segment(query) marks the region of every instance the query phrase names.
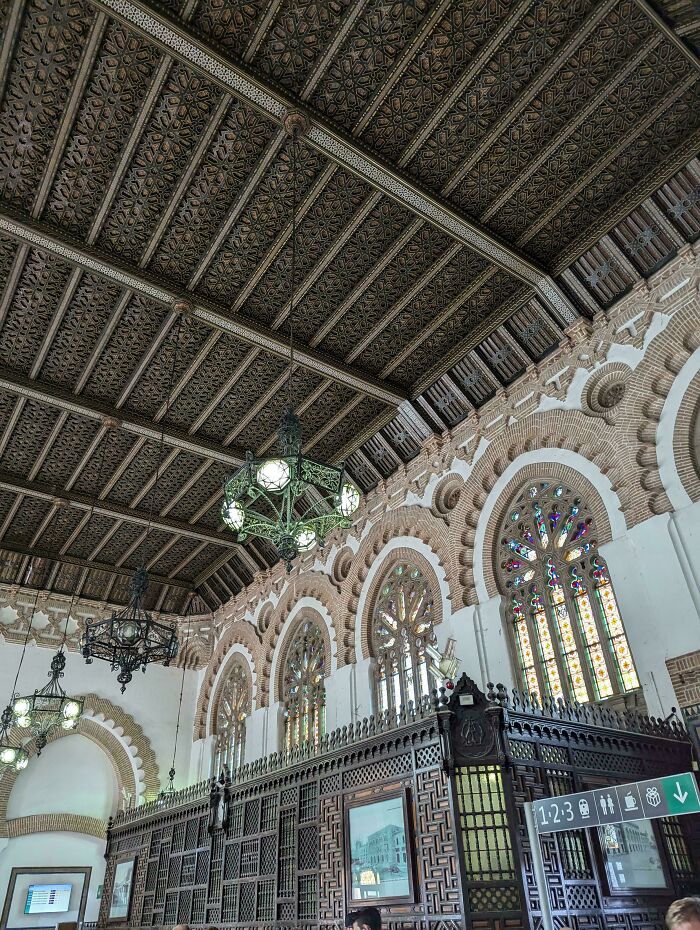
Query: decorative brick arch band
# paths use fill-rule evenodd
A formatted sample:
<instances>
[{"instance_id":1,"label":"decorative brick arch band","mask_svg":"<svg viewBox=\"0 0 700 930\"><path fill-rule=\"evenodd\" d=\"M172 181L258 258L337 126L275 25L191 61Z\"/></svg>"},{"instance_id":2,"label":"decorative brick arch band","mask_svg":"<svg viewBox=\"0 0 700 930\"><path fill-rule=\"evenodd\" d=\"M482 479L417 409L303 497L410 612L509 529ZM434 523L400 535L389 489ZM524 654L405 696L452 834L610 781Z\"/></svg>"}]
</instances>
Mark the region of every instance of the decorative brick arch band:
<instances>
[{"instance_id":1,"label":"decorative brick arch band","mask_svg":"<svg viewBox=\"0 0 700 930\"><path fill-rule=\"evenodd\" d=\"M693 378L684 395L677 413L674 427L673 442L674 463L680 481L690 500L694 502L700 499L700 370Z\"/></svg>"},{"instance_id":2,"label":"decorative brick arch band","mask_svg":"<svg viewBox=\"0 0 700 930\"><path fill-rule=\"evenodd\" d=\"M115 774L118 790L126 789L133 797L137 799L139 785L143 783L145 800L151 800L156 796L160 787L157 764L149 742L131 716L106 699L90 694L85 697L86 713L80 719L75 731L55 730L50 734L48 742L68 738L75 733L83 735L97 744L107 757ZM22 774L8 768L0 777L0 836L10 836L7 815L9 799L16 780ZM124 746L124 737L137 748L138 755L133 758ZM32 740L25 745L31 759L37 752L36 742ZM15 728L13 735L16 740L21 732ZM137 731L142 735L140 741L134 738ZM117 734L117 729L122 731L122 739ZM113 728L108 726L110 722L114 724ZM43 815L50 818L56 815ZM101 717L104 723L98 722Z\"/></svg>"},{"instance_id":3,"label":"decorative brick arch band","mask_svg":"<svg viewBox=\"0 0 700 930\"><path fill-rule=\"evenodd\" d=\"M514 498L526 483L535 479L553 480L568 486L586 500L596 525L596 537L600 545L610 541L612 537L610 521L607 509L599 493L590 480L574 468L560 463L544 461L525 465L511 478L500 495L499 506L494 508L489 516L486 526L482 551L484 581L489 598L499 594L495 571L497 558L496 553L498 533L506 513L512 505Z\"/></svg>"},{"instance_id":4,"label":"decorative brick arch band","mask_svg":"<svg viewBox=\"0 0 700 930\"><path fill-rule=\"evenodd\" d=\"M457 555L464 605L470 605L478 603L474 564L474 552L478 529L489 495L503 474L523 454L548 449L565 449L581 456L609 480L620 502L620 509L630 524L628 512L633 506L627 455L615 445L613 429L579 411L553 410L531 417L509 428L509 432L491 443L467 480L450 527L452 549ZM541 475L548 469L553 477L560 477L576 486L579 472L570 468L569 478L563 478L567 468L554 460L549 466L544 455L533 471ZM601 512L593 511L600 522L601 539L610 523L601 501ZM486 586L492 597L496 592L492 572ZM484 559L492 550L492 542L484 546ZM512 494L516 486L513 482Z\"/></svg>"},{"instance_id":5,"label":"decorative brick arch band","mask_svg":"<svg viewBox=\"0 0 700 930\"><path fill-rule=\"evenodd\" d=\"M240 645L249 657L251 668L251 678L257 690L259 705L267 689L261 673L262 667L262 645L260 636L255 626L246 620L235 620L225 631L205 671L198 696L193 731L193 741L205 738L208 734L208 723L213 692L220 673L233 646Z\"/></svg>"},{"instance_id":6,"label":"decorative brick arch band","mask_svg":"<svg viewBox=\"0 0 700 930\"><path fill-rule=\"evenodd\" d=\"M272 701L279 700L276 696L279 692L276 681L272 682L272 671L275 654L282 636L287 639L286 627L290 616L299 602L307 598L318 603L316 613L324 636L327 668L330 669L332 653L331 639L322 611L330 617L337 653L336 657L339 666L345 664L342 652L342 634L347 625L345 621L345 609L337 588L328 576L317 572L310 572L304 576L294 579L287 588L272 613L263 643L264 648L261 701L263 705L269 703L272 691ZM279 669L283 663L278 661L275 679L278 678ZM314 612L313 605L303 609Z\"/></svg>"},{"instance_id":7,"label":"decorative brick arch band","mask_svg":"<svg viewBox=\"0 0 700 930\"><path fill-rule=\"evenodd\" d=\"M285 629L280 645L279 653L274 675L274 682L269 683L273 702L282 701L283 683L287 652L298 630L305 622L310 621L314 622L320 630L324 646L324 659L326 675L330 674L332 652L331 639L325 619L320 612L312 607L305 606L301 608L290 624L288 629Z\"/></svg>"},{"instance_id":8,"label":"decorative brick arch band","mask_svg":"<svg viewBox=\"0 0 700 930\"><path fill-rule=\"evenodd\" d=\"M360 619L361 627L361 654L357 659L370 657L370 642L372 621L377 600L381 587L390 571L398 564L405 563L419 569L431 591L433 603L433 621L435 626L442 622L443 617L442 602L442 595L437 577L433 568L421 552L406 546L401 546L388 553L383 560L370 584L364 604L363 615Z\"/></svg>"},{"instance_id":9,"label":"decorative brick arch band","mask_svg":"<svg viewBox=\"0 0 700 930\"><path fill-rule=\"evenodd\" d=\"M113 730L120 734L122 740L136 749L131 771L136 770L136 797L141 784L143 788L143 800L148 801L156 797L161 788L159 768L150 740L133 716L109 700L89 693L85 698L84 716L81 720L86 721L92 716L98 723L105 722L101 729L107 732Z\"/></svg>"},{"instance_id":10,"label":"decorative brick arch band","mask_svg":"<svg viewBox=\"0 0 700 930\"><path fill-rule=\"evenodd\" d=\"M341 589L341 601L345 606L345 625L342 631L341 642L346 652L345 663L356 662L355 647L355 625L362 592L370 571L387 544L398 537L412 537L420 541L434 553L443 571L452 602L459 604L463 595L459 582L456 559L450 546L450 530L445 521L433 515L428 508L417 506L410 506L387 512L362 541L356 553ZM419 553L407 546L403 550L408 560ZM430 577L437 582L433 568L429 566ZM442 607L442 600L440 596L440 611Z\"/></svg>"},{"instance_id":11,"label":"decorative brick arch band","mask_svg":"<svg viewBox=\"0 0 700 930\"><path fill-rule=\"evenodd\" d=\"M51 813L24 816L7 821L7 837L14 838L42 833L57 833L68 832L91 836L103 840L105 839L107 825L105 821L90 816L64 813Z\"/></svg>"}]
</instances>

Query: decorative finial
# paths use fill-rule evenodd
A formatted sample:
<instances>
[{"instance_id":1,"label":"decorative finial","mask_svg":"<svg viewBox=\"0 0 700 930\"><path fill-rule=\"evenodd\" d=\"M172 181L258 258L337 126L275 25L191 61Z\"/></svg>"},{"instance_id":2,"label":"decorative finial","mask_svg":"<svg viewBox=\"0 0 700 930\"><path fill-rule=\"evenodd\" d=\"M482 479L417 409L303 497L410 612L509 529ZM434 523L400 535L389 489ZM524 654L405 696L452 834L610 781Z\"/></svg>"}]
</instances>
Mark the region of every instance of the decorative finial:
<instances>
[{"instance_id":1,"label":"decorative finial","mask_svg":"<svg viewBox=\"0 0 700 930\"><path fill-rule=\"evenodd\" d=\"M290 110L285 117L283 125L286 133L291 136L298 135L304 135L308 130L309 124L308 120L304 114L297 110Z\"/></svg>"}]
</instances>

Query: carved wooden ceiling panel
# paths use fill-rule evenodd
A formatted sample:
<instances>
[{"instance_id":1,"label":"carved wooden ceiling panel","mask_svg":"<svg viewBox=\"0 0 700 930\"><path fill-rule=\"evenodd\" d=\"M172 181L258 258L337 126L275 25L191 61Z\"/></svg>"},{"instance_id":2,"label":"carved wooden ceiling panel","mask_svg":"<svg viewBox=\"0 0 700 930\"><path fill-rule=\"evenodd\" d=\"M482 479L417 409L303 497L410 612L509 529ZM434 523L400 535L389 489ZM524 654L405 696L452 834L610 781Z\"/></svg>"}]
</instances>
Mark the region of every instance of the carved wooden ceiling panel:
<instances>
[{"instance_id":1,"label":"carved wooden ceiling panel","mask_svg":"<svg viewBox=\"0 0 700 930\"><path fill-rule=\"evenodd\" d=\"M292 147L280 124L287 109L301 104L311 123L298 148L298 234L294 393L307 451L333 462L346 455L351 474L366 490L416 455L430 432L450 428L553 351L570 321L608 305L700 232L700 170L694 157L700 140L700 67L692 52L700 36L700 14L683 0L446 0L251 0L167 0L156 9L138 0L114 17L115 0L8 0L0 12L11 38L0 66L0 352L6 363L0 379L0 581L22 584L34 554L31 584L116 604L128 597L128 572L145 560L154 579L147 601L156 611L182 611L190 585L197 584L204 603L213 608L275 561L267 543L236 545L219 521L221 484L247 449L260 454L273 450L285 393L291 277ZM188 300L192 312L179 317L171 305Z\"/></svg>"}]
</instances>

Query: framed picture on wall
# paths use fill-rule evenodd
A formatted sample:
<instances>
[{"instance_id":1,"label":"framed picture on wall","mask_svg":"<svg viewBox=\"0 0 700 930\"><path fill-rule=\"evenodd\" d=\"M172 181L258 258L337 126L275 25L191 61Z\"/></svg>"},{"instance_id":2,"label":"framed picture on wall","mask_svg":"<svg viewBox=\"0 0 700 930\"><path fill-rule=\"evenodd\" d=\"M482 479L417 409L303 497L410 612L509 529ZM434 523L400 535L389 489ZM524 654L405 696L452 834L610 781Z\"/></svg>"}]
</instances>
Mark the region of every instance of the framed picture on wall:
<instances>
[{"instance_id":1,"label":"framed picture on wall","mask_svg":"<svg viewBox=\"0 0 700 930\"><path fill-rule=\"evenodd\" d=\"M115 865L114 878L109 906L108 920L113 921L126 922L129 917L136 864L136 857L132 855L118 860Z\"/></svg>"},{"instance_id":2,"label":"framed picture on wall","mask_svg":"<svg viewBox=\"0 0 700 930\"><path fill-rule=\"evenodd\" d=\"M413 878L412 841L408 814L407 791L401 791L376 799L349 802L346 807L346 859L346 883L350 904L358 906L414 901Z\"/></svg>"}]
</instances>

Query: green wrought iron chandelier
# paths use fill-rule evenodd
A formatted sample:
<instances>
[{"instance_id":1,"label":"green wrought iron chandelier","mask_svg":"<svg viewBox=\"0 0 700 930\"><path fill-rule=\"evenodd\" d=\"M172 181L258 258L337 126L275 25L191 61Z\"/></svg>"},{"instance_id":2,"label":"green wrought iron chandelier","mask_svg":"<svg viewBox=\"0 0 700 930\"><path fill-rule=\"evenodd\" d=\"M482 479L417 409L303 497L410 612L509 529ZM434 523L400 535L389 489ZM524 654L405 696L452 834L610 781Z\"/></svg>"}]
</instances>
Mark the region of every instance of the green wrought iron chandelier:
<instances>
[{"instance_id":1,"label":"green wrought iron chandelier","mask_svg":"<svg viewBox=\"0 0 700 930\"><path fill-rule=\"evenodd\" d=\"M221 511L223 520L236 534L240 543L253 536L267 540L274 545L289 571L293 560L297 555L323 543L327 535L338 527L349 527L360 502L360 491L346 476L344 465L332 466L317 461L303 454L301 425L293 407L293 381L294 359L293 314L296 287L297 189L297 149L299 132L306 129L306 121L300 113L290 113L285 122L285 128L292 137L292 172L293 188L291 270L291 295L288 319L289 333L289 367L287 383L287 403L278 431L279 451L276 457L260 458L248 451L245 463L224 484L224 500Z\"/></svg>"}]
</instances>

